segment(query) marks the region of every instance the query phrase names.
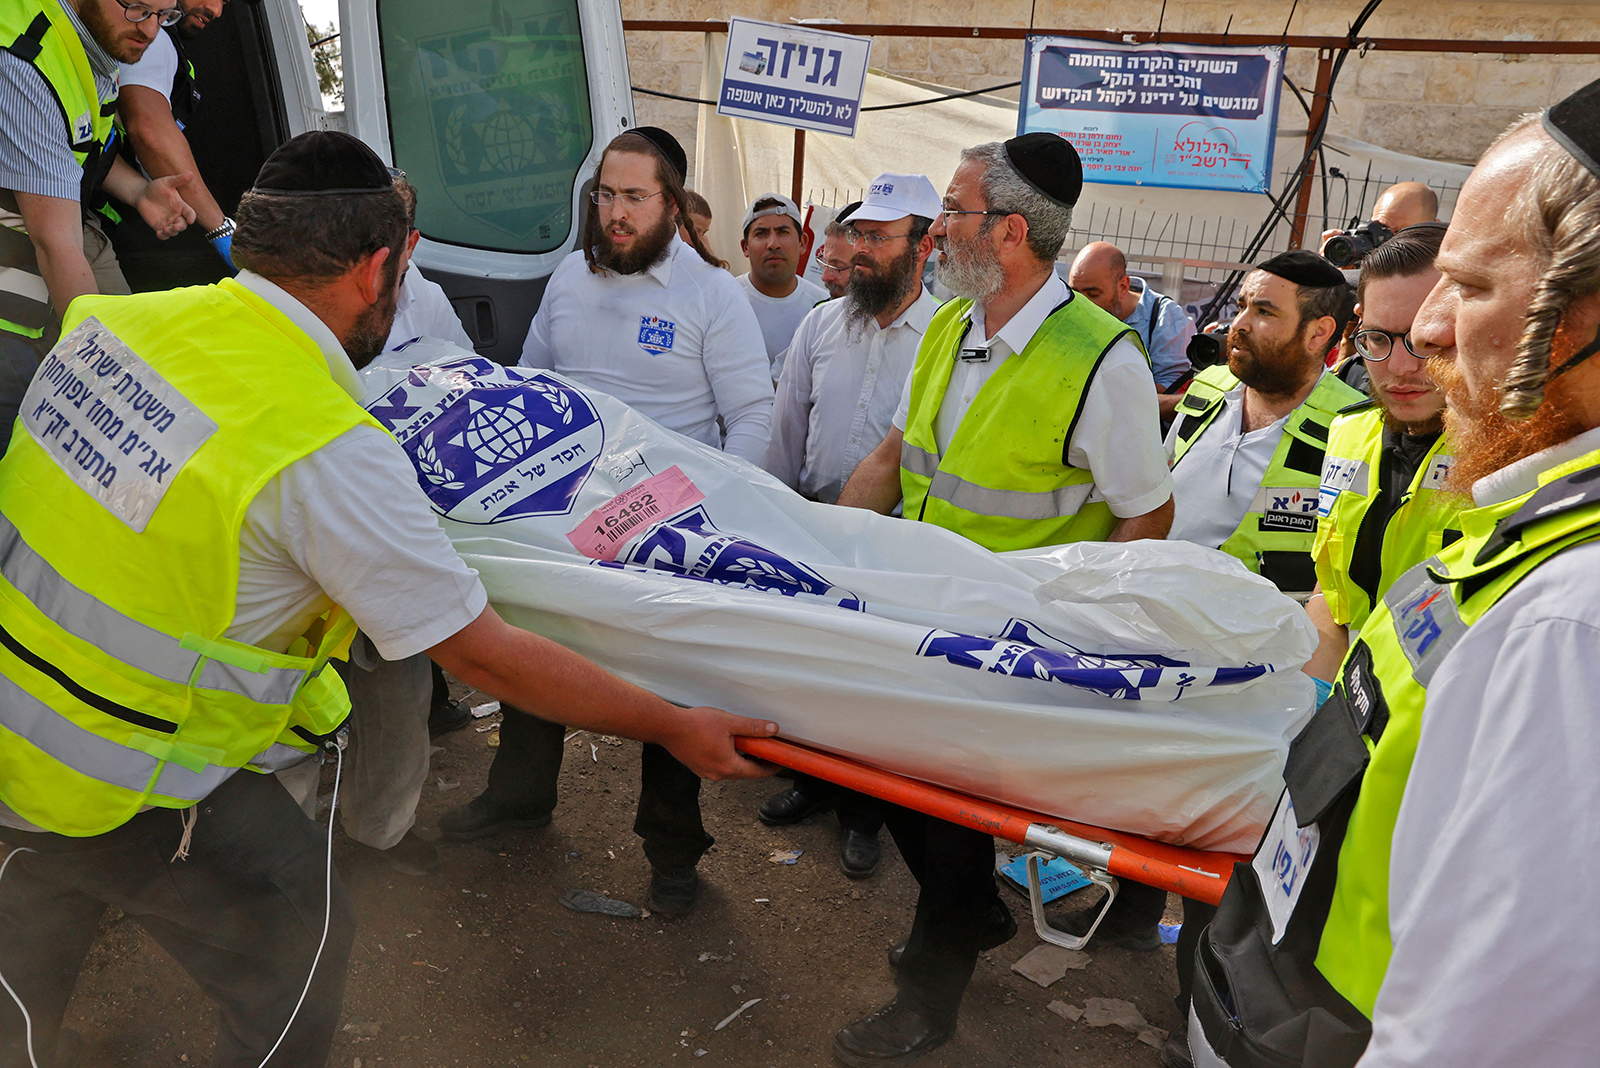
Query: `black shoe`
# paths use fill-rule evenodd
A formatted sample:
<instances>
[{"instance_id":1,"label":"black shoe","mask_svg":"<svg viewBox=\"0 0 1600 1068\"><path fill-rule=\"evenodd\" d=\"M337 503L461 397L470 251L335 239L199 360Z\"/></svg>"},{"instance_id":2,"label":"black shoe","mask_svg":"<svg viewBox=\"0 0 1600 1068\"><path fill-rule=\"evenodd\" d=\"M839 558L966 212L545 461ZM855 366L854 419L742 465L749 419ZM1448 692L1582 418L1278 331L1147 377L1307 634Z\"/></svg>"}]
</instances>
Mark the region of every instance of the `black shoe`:
<instances>
[{"instance_id":1,"label":"black shoe","mask_svg":"<svg viewBox=\"0 0 1600 1068\"><path fill-rule=\"evenodd\" d=\"M680 917L693 911L699 894L700 882L695 868L653 868L646 905L651 911L670 917Z\"/></svg>"},{"instance_id":2,"label":"black shoe","mask_svg":"<svg viewBox=\"0 0 1600 1068\"><path fill-rule=\"evenodd\" d=\"M956 1013L938 1014L911 1001L903 1001L898 997L873 1014L838 1031L832 1043L832 1051L838 1059L853 1068L876 1068L907 1063L940 1046L954 1034L956 1027Z\"/></svg>"},{"instance_id":3,"label":"black shoe","mask_svg":"<svg viewBox=\"0 0 1600 1068\"><path fill-rule=\"evenodd\" d=\"M875 873L879 866L881 858L881 849L878 835L850 830L842 832L839 855L841 869L849 878L860 879L869 877Z\"/></svg>"},{"instance_id":4,"label":"black shoe","mask_svg":"<svg viewBox=\"0 0 1600 1068\"><path fill-rule=\"evenodd\" d=\"M791 825L828 808L834 803L832 798L817 800L798 789L790 788L768 798L759 808L758 815L762 822L774 826Z\"/></svg>"},{"instance_id":5,"label":"black shoe","mask_svg":"<svg viewBox=\"0 0 1600 1068\"><path fill-rule=\"evenodd\" d=\"M465 702L445 701L435 703L431 706L428 725L431 739L463 728L472 721L471 709Z\"/></svg>"},{"instance_id":6,"label":"black shoe","mask_svg":"<svg viewBox=\"0 0 1600 1068\"><path fill-rule=\"evenodd\" d=\"M986 920L982 939L978 947L980 952L996 948L1011 940L1016 935L1018 928L1016 922L1010 911L1002 902L996 901ZM889 950L888 959L891 967L897 968L901 966L907 943L903 941Z\"/></svg>"},{"instance_id":7,"label":"black shoe","mask_svg":"<svg viewBox=\"0 0 1600 1068\"><path fill-rule=\"evenodd\" d=\"M1193 1058L1187 1040L1187 1020L1179 1029L1170 1033L1161 1050L1161 1063L1164 1068L1195 1068Z\"/></svg>"},{"instance_id":8,"label":"black shoe","mask_svg":"<svg viewBox=\"0 0 1600 1068\"><path fill-rule=\"evenodd\" d=\"M1113 916L1102 922L1085 948L1092 949L1114 947L1137 951L1151 951L1159 948L1161 944L1158 924L1127 927L1117 925ZM1090 908L1072 911L1047 920L1048 925L1058 931L1080 938L1088 931L1102 908L1101 903Z\"/></svg>"},{"instance_id":9,"label":"black shoe","mask_svg":"<svg viewBox=\"0 0 1600 1068\"><path fill-rule=\"evenodd\" d=\"M463 805L450 809L439 817L438 824L442 837L458 841L476 840L509 830L531 830L548 826L553 820L550 812L529 816L519 816L494 810L481 796Z\"/></svg>"},{"instance_id":10,"label":"black shoe","mask_svg":"<svg viewBox=\"0 0 1600 1068\"><path fill-rule=\"evenodd\" d=\"M420 877L438 873L443 867L435 845L421 838L413 828L407 831L401 840L387 849L379 850L366 847L374 855L383 859L394 870L406 875Z\"/></svg>"}]
</instances>

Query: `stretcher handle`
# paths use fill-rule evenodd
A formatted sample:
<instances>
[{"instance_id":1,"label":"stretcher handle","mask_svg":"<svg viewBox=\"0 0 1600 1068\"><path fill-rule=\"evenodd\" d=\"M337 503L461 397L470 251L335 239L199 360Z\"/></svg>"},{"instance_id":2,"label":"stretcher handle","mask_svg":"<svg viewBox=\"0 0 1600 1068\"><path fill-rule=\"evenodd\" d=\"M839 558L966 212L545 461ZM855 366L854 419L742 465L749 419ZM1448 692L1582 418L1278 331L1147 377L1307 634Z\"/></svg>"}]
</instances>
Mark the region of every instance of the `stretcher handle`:
<instances>
[{"instance_id":1,"label":"stretcher handle","mask_svg":"<svg viewBox=\"0 0 1600 1068\"><path fill-rule=\"evenodd\" d=\"M1068 821L977 798L778 739L738 737L735 745L746 754L951 822L1056 855L1077 863L1211 904L1219 903L1235 863L1249 861L1247 856L1186 849L1116 831Z\"/></svg>"}]
</instances>

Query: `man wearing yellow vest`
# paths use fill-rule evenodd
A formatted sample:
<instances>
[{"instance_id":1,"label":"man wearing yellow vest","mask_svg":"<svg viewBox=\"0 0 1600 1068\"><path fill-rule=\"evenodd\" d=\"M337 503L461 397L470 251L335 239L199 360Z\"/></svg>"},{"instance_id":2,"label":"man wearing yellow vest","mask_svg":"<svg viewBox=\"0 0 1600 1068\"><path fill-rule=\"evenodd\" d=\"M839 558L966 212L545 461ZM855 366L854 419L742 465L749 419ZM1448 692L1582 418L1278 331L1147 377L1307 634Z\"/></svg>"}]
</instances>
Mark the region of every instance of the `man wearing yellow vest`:
<instances>
[{"instance_id":1,"label":"man wearing yellow vest","mask_svg":"<svg viewBox=\"0 0 1600 1068\"><path fill-rule=\"evenodd\" d=\"M13 996L0 999L0 1063L60 1062L60 1017L107 905L133 918L185 967L221 1010L214 1066L324 1065L339 1013L353 918L318 831L270 773L325 747L350 707L329 657L342 656L358 626L378 655L394 661L423 650L468 684L563 721L659 743L704 778L762 774L731 748L734 734L775 732L776 726L708 709L677 709L550 642L504 624L428 509L404 452L360 406L357 370L382 350L394 314L407 217L386 167L364 144L342 133L307 133L277 149L242 202L233 249L244 272L218 285L136 296L81 298L69 308L64 333L30 386L0 481L0 836L14 848L0 871L0 970Z\"/></svg>"},{"instance_id":2,"label":"man wearing yellow vest","mask_svg":"<svg viewBox=\"0 0 1600 1068\"><path fill-rule=\"evenodd\" d=\"M1162 453L1153 377L1135 332L1068 288L1053 269L1082 186L1080 161L1069 143L1055 135L1031 134L965 150L931 231L941 252L938 277L959 296L935 313L923 338L891 431L849 478L837 503L889 512L903 501L904 517L939 524L997 552L1073 541L1162 538L1171 520L1171 479ZM953 1035L960 1001L980 951L1006 942L1017 928L995 887L992 837L888 805L885 819L921 889L911 936L889 954L898 971L899 995L888 1006L836 1034L833 1053L850 1066L900 1064L933 1049Z\"/></svg>"},{"instance_id":3,"label":"man wearing yellow vest","mask_svg":"<svg viewBox=\"0 0 1600 1068\"><path fill-rule=\"evenodd\" d=\"M1335 691L1289 748L1285 793L1253 863L1237 865L1215 920L1200 940L1189 1040L1197 1065L1414 1066L1564 1068L1593 1065L1600 1038L1599 822L1600 544L1600 196L1600 81L1545 112L1520 119L1486 153L1464 185L1436 262L1442 276L1416 316L1410 335L1445 391L1455 458L1451 481L1472 491L1459 539L1401 577L1383 595L1344 662Z\"/></svg>"},{"instance_id":4,"label":"man wearing yellow vest","mask_svg":"<svg viewBox=\"0 0 1600 1068\"><path fill-rule=\"evenodd\" d=\"M136 209L162 239L181 231L196 216L178 192L193 176L186 172L148 182L118 155L113 120L120 62L137 62L161 29L182 17L181 8L106 0L7 0L0 4L0 450L9 438L22 394L55 336L62 310L79 294L128 292L108 239L88 213L102 186Z\"/></svg>"},{"instance_id":5,"label":"man wearing yellow vest","mask_svg":"<svg viewBox=\"0 0 1600 1068\"><path fill-rule=\"evenodd\" d=\"M1445 488L1453 457L1443 430L1444 395L1429 375L1426 361L1414 352L1410 331L1416 312L1440 276L1432 264L1446 229L1443 223L1424 223L1404 230L1363 258L1357 293L1355 346L1368 374L1372 398L1345 409L1331 425L1318 506L1318 523L1313 553L1318 585L1306 608L1319 632L1319 648L1305 672L1330 684L1350 644L1388 587L1402 574L1460 535L1453 520L1468 498Z\"/></svg>"}]
</instances>

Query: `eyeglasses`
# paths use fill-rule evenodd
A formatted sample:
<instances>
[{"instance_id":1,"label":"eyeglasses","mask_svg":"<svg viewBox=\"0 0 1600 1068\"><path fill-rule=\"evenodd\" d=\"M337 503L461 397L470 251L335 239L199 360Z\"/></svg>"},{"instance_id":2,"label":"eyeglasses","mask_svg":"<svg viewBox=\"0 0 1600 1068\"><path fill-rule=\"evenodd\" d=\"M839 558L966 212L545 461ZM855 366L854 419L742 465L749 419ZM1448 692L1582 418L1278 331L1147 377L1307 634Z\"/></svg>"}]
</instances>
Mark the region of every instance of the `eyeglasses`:
<instances>
[{"instance_id":1,"label":"eyeglasses","mask_svg":"<svg viewBox=\"0 0 1600 1068\"><path fill-rule=\"evenodd\" d=\"M1408 352L1415 358L1428 358L1423 354L1418 352L1414 346L1408 332L1391 332L1375 329L1363 329L1356 332L1353 339L1356 349L1365 359L1375 362L1386 360L1391 355L1394 339L1399 338Z\"/></svg>"},{"instance_id":2,"label":"eyeglasses","mask_svg":"<svg viewBox=\"0 0 1600 1068\"><path fill-rule=\"evenodd\" d=\"M655 197L663 194L664 190L646 195L641 195L630 193L617 193L601 190L592 190L589 195L593 204L601 206L608 206L619 200L630 206L638 206Z\"/></svg>"},{"instance_id":3,"label":"eyeglasses","mask_svg":"<svg viewBox=\"0 0 1600 1068\"><path fill-rule=\"evenodd\" d=\"M184 11L179 7L158 10L141 3L130 3L125 0L116 0L124 10L126 21L138 24L152 17L156 17L159 27L171 27L183 18Z\"/></svg>"},{"instance_id":4,"label":"eyeglasses","mask_svg":"<svg viewBox=\"0 0 1600 1068\"><path fill-rule=\"evenodd\" d=\"M1014 213L1010 212L993 210L977 211L973 211L945 208L941 208L940 217L973 215L984 216L1006 216Z\"/></svg>"},{"instance_id":5,"label":"eyeglasses","mask_svg":"<svg viewBox=\"0 0 1600 1068\"><path fill-rule=\"evenodd\" d=\"M864 232L852 227L846 227L841 235L846 243L852 247L865 243L874 252L888 242L909 237L911 231L901 234L889 235L872 232Z\"/></svg>"},{"instance_id":6,"label":"eyeglasses","mask_svg":"<svg viewBox=\"0 0 1600 1068\"><path fill-rule=\"evenodd\" d=\"M847 273L852 270L852 264L848 263L834 263L826 260L819 255L816 260L825 270L840 273Z\"/></svg>"}]
</instances>

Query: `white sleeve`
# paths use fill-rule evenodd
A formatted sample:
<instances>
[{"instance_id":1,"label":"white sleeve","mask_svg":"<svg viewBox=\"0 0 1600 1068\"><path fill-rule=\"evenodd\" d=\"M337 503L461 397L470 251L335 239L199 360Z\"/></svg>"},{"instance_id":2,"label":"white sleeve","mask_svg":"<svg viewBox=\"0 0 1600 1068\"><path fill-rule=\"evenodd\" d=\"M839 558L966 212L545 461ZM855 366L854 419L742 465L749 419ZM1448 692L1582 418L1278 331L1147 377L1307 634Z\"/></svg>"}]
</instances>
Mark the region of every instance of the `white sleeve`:
<instances>
[{"instance_id":1,"label":"white sleeve","mask_svg":"<svg viewBox=\"0 0 1600 1068\"><path fill-rule=\"evenodd\" d=\"M903 433L908 422L912 383L915 372L915 360L913 360L912 371L908 373L901 392L901 397L892 420L893 428Z\"/></svg>"},{"instance_id":2,"label":"white sleeve","mask_svg":"<svg viewBox=\"0 0 1600 1068\"><path fill-rule=\"evenodd\" d=\"M800 325L784 359L773 408L771 441L762 466L792 489L799 490L799 480L805 457L809 428L814 353L812 338L816 317L811 313Z\"/></svg>"},{"instance_id":3,"label":"white sleeve","mask_svg":"<svg viewBox=\"0 0 1600 1068\"><path fill-rule=\"evenodd\" d=\"M1360 1068L1533 1065L1543 1068L1587 1068L1600 1050L1600 932L1595 916L1600 879L1600 721L1594 702L1600 652L1600 615L1594 609L1596 549L1570 549L1505 597L1451 651L1430 684L1417 749L1396 824L1390 863L1390 928L1394 948L1374 1007L1373 1034ZM1510 626L1495 616L1511 610Z\"/></svg>"},{"instance_id":4,"label":"white sleeve","mask_svg":"<svg viewBox=\"0 0 1600 1068\"><path fill-rule=\"evenodd\" d=\"M519 361L519 366L549 370L554 370L554 353L550 343L549 311L565 297L567 287L564 280L566 273L563 269L569 261L565 259L557 267L545 289L526 336Z\"/></svg>"},{"instance_id":5,"label":"white sleeve","mask_svg":"<svg viewBox=\"0 0 1600 1068\"><path fill-rule=\"evenodd\" d=\"M488 603L480 578L458 556L418 485L416 473L399 444L386 433L363 424L287 468L278 477L283 500L278 536L291 559L337 604L346 609L386 660L399 660L431 648L474 621Z\"/></svg>"},{"instance_id":6,"label":"white sleeve","mask_svg":"<svg viewBox=\"0 0 1600 1068\"><path fill-rule=\"evenodd\" d=\"M122 87L141 86L158 92L170 103L172 90L178 67L178 57L175 47L164 31L159 31L151 42L138 62L120 65L119 83Z\"/></svg>"},{"instance_id":7,"label":"white sleeve","mask_svg":"<svg viewBox=\"0 0 1600 1068\"><path fill-rule=\"evenodd\" d=\"M707 325L702 347L702 362L715 398L716 407L726 426L725 451L759 465L765 459L771 436L771 414L774 390L761 330L754 313L741 291L732 285L707 287Z\"/></svg>"},{"instance_id":8,"label":"white sleeve","mask_svg":"<svg viewBox=\"0 0 1600 1068\"><path fill-rule=\"evenodd\" d=\"M1130 518L1153 511L1171 498L1173 484L1160 434L1159 412L1154 384L1146 359L1126 337L1113 345L1091 382L1066 454L1070 464L1091 471L1096 488L1117 518Z\"/></svg>"},{"instance_id":9,"label":"white sleeve","mask_svg":"<svg viewBox=\"0 0 1600 1068\"><path fill-rule=\"evenodd\" d=\"M453 306L441 286L425 277L418 271L409 271L404 285L408 287L417 286L413 294L415 322L423 335L445 340L471 351L474 346Z\"/></svg>"}]
</instances>

